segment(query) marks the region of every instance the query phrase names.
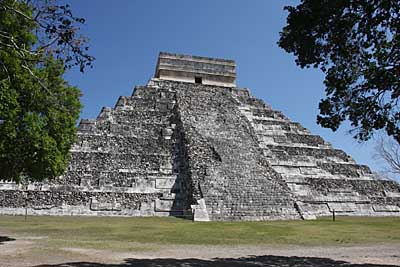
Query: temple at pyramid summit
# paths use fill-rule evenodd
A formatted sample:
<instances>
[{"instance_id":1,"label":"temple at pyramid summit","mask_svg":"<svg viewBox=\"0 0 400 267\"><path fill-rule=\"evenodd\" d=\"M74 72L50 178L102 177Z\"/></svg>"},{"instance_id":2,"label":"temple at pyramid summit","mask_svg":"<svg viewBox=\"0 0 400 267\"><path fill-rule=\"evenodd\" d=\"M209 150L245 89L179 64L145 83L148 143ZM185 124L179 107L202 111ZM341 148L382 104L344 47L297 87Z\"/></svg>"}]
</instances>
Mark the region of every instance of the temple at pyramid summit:
<instances>
[{"instance_id":1,"label":"temple at pyramid summit","mask_svg":"<svg viewBox=\"0 0 400 267\"><path fill-rule=\"evenodd\" d=\"M264 220L313 219L319 216L343 215L364 216L400 216L400 186L397 182L381 179L373 174L368 166L358 164L343 151L333 148L330 144L254 96L246 89L236 87L236 63L231 60L165 53L160 52L154 77L144 86L137 86L131 96L121 96L113 107L104 107L95 120L84 119L80 122L77 141L71 149L71 158L69 166L64 175L48 182L27 184L0 183L0 214L23 215L67 215L104 216L183 216L199 221Z\"/></svg>"}]
</instances>

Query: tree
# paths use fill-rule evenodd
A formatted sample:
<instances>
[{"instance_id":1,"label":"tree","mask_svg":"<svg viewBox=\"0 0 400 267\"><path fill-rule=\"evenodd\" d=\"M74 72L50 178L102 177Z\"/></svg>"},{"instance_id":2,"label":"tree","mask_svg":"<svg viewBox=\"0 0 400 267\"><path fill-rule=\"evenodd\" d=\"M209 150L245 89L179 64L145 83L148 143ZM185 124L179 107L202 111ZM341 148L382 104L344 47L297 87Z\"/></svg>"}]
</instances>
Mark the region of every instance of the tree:
<instances>
[{"instance_id":1,"label":"tree","mask_svg":"<svg viewBox=\"0 0 400 267\"><path fill-rule=\"evenodd\" d=\"M349 120L352 127L351 131L356 139L363 141L368 140L376 131L381 129L400 143L400 112L399 107L400 85L400 2L387 0L302 0L297 7L288 6L284 8L288 11L287 24L280 34L279 46L289 53L293 53L296 58L296 64L302 68L311 67L320 68L325 74L326 98L321 100L319 104L320 113L317 117L317 123L326 128L337 130L344 120Z\"/></svg>"},{"instance_id":2,"label":"tree","mask_svg":"<svg viewBox=\"0 0 400 267\"><path fill-rule=\"evenodd\" d=\"M49 54L56 58L62 60L66 69L68 69L74 66L79 66L81 73L87 67L91 67L94 57L90 56L87 52L89 48L87 45L88 39L84 36L79 34L80 27L77 25L85 23L85 19L77 17L73 15L69 5L57 5L55 0L38 0L34 1L28 0L0 0L0 10L3 21L8 23L2 25L0 29L0 48L10 53L19 59L24 63L28 61L43 62L43 54ZM24 35L25 39L20 38Z\"/></svg>"},{"instance_id":3,"label":"tree","mask_svg":"<svg viewBox=\"0 0 400 267\"><path fill-rule=\"evenodd\" d=\"M386 174L396 175L400 175L400 144L391 138L380 137L377 142L375 149L376 155L375 153L375 158L383 160L387 165L388 166L385 171Z\"/></svg>"},{"instance_id":4,"label":"tree","mask_svg":"<svg viewBox=\"0 0 400 267\"><path fill-rule=\"evenodd\" d=\"M68 6L59 6L50 1L30 1L0 0L0 180L11 180L19 182L21 178L38 181L62 175L69 161L69 150L76 138L76 123L79 117L81 106L79 98L81 93L78 88L70 86L63 78L64 71L76 65L83 71L85 67L90 66L94 58L86 54L88 48L85 44L87 40L77 35L79 28L74 24L85 22L81 19L73 16Z\"/></svg>"}]
</instances>

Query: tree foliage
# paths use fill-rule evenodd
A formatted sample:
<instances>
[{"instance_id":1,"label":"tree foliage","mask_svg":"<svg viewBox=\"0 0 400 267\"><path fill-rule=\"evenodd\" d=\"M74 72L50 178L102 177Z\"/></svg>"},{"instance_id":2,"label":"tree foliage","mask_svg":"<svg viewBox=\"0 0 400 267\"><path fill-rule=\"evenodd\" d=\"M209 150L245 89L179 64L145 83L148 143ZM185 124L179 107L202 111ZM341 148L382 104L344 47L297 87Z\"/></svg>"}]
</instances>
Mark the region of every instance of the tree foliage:
<instances>
[{"instance_id":1,"label":"tree foliage","mask_svg":"<svg viewBox=\"0 0 400 267\"><path fill-rule=\"evenodd\" d=\"M376 130L382 129L400 143L400 112L399 107L400 85L400 2L388 0L302 0L300 4L295 7L289 6L284 8L289 12L286 25L280 34L279 46L296 57L296 64L302 68L307 67L320 68L325 74L326 98L321 100L319 104L320 113L317 117L317 122L322 126L336 131L344 120L349 120L352 126L352 132L355 138L361 141L368 140Z\"/></svg>"},{"instance_id":2,"label":"tree foliage","mask_svg":"<svg viewBox=\"0 0 400 267\"><path fill-rule=\"evenodd\" d=\"M51 54L54 58L62 60L66 69L68 69L74 66L78 66L82 73L86 67L91 67L94 57L90 56L87 52L89 48L87 44L87 38L79 33L79 25L84 23L85 19L73 15L69 5L59 5L53 0L38 0L34 1L26 0L0 0L0 11L4 20L10 22L7 24L3 24L0 30L0 48L10 53L22 60L27 61L44 62L43 54ZM21 39L20 33L26 37L30 35L29 39ZM11 25L11 28L6 27Z\"/></svg>"},{"instance_id":3,"label":"tree foliage","mask_svg":"<svg viewBox=\"0 0 400 267\"><path fill-rule=\"evenodd\" d=\"M50 1L28 1L0 0L0 180L13 180L18 182L22 178L36 180L51 178L63 174L69 159L69 150L76 137L76 123L79 117L81 107L80 100L80 90L69 85L63 78L64 70L76 65L83 71L85 67L90 66L94 58L86 54L85 39L77 35L79 29L75 24L84 21L73 16L68 6L59 6Z\"/></svg>"}]
</instances>

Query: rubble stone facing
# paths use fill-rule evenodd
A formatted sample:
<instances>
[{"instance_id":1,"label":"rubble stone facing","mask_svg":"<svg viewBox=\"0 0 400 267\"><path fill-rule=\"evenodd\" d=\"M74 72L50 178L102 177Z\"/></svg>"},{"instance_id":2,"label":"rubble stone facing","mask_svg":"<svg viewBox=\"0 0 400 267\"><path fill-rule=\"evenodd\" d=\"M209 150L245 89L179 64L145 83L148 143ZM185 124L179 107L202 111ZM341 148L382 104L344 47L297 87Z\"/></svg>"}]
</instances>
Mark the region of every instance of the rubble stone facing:
<instances>
[{"instance_id":1,"label":"rubble stone facing","mask_svg":"<svg viewBox=\"0 0 400 267\"><path fill-rule=\"evenodd\" d=\"M291 190L294 196L296 207L303 219L311 219L317 216L330 216L334 210L337 214L350 215L379 216L400 216L400 186L396 182L382 180L370 171L368 166L356 164L354 160L343 151L335 149L320 137L313 135L306 129L299 124L291 121L279 112L275 111L269 106L260 101L254 100L248 95L242 94L236 97L241 112L248 118L256 132L259 146L263 149L265 157L274 170L279 173Z\"/></svg>"},{"instance_id":2,"label":"rubble stone facing","mask_svg":"<svg viewBox=\"0 0 400 267\"><path fill-rule=\"evenodd\" d=\"M121 96L113 108L104 107L95 120L81 120L78 131L78 140L71 150L71 159L68 169L64 175L47 182L17 185L12 183L0 182L0 214L72 215L113 216L186 216L199 220L251 220L312 219L317 216L330 215L334 212L345 215L400 216L400 186L396 182L377 179L367 166L359 165L343 151L335 149L320 137L312 134L298 123L292 121L260 100L251 96L249 90L235 87L235 63L230 60L220 60L163 53L155 74L161 77L151 79L147 85L136 87L132 96ZM206 84L197 84L188 80L205 74ZM230 76L232 83L226 86L217 85Z\"/></svg>"}]
</instances>

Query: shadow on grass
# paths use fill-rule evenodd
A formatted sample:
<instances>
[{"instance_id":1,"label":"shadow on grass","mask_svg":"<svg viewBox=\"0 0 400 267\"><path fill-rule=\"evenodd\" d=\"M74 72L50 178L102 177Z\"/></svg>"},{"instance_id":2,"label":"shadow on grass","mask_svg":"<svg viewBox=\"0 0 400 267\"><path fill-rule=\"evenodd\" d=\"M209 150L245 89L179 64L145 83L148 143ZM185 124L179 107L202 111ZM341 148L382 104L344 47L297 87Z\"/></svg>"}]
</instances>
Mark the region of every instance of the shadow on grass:
<instances>
[{"instance_id":1,"label":"shadow on grass","mask_svg":"<svg viewBox=\"0 0 400 267\"><path fill-rule=\"evenodd\" d=\"M5 236L0 236L0 245L2 245L5 243L3 242L15 241L16 239Z\"/></svg>"},{"instance_id":2,"label":"shadow on grass","mask_svg":"<svg viewBox=\"0 0 400 267\"><path fill-rule=\"evenodd\" d=\"M125 262L120 264L104 264L92 262L74 262L51 265L39 265L35 267L130 267L128 266L135 267L258 267L262 266L269 267L334 267L338 266L355 267L378 267L382 266L389 267L395 266L393 265L359 264L350 264L349 262L332 260L328 258L304 257L289 257L265 255L267 256L252 256L234 259L232 258L216 258L211 260L193 259L174 259L170 258L160 259L124 259Z\"/></svg>"}]
</instances>

